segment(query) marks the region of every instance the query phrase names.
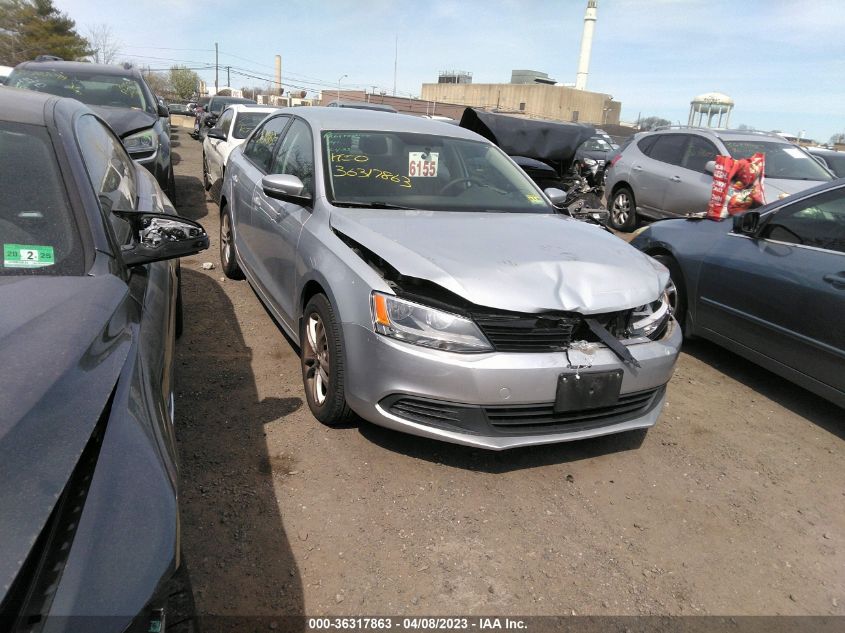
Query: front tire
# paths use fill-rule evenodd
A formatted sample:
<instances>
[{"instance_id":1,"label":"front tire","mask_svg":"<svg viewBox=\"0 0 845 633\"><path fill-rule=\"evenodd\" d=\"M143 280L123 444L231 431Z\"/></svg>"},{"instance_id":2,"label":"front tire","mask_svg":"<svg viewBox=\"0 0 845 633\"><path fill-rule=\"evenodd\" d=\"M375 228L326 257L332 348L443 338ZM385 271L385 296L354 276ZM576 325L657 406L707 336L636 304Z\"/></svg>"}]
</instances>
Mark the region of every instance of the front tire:
<instances>
[{"instance_id":1,"label":"front tire","mask_svg":"<svg viewBox=\"0 0 845 633\"><path fill-rule=\"evenodd\" d=\"M228 208L225 206L221 209L219 243L221 267L224 273L229 279L238 280L243 279L244 276L237 262L233 237L231 215Z\"/></svg>"},{"instance_id":2,"label":"front tire","mask_svg":"<svg viewBox=\"0 0 845 633\"><path fill-rule=\"evenodd\" d=\"M685 284L682 272L676 259L670 255L662 254L658 254L653 258L668 268L670 275L670 283L667 289L669 300L673 315L686 336L686 329L687 301Z\"/></svg>"},{"instance_id":3,"label":"front tire","mask_svg":"<svg viewBox=\"0 0 845 633\"><path fill-rule=\"evenodd\" d=\"M625 232L629 232L633 231L636 225L636 205L633 193L628 187L621 187L614 192L609 208L609 218L608 222L614 229Z\"/></svg>"},{"instance_id":4,"label":"front tire","mask_svg":"<svg viewBox=\"0 0 845 633\"><path fill-rule=\"evenodd\" d=\"M343 341L341 329L332 307L325 295L317 294L308 301L301 320L300 333L301 362L303 381L307 402L314 417L322 423L332 427L347 424L354 420L354 414L347 404L345 397L345 375Z\"/></svg>"}]
</instances>

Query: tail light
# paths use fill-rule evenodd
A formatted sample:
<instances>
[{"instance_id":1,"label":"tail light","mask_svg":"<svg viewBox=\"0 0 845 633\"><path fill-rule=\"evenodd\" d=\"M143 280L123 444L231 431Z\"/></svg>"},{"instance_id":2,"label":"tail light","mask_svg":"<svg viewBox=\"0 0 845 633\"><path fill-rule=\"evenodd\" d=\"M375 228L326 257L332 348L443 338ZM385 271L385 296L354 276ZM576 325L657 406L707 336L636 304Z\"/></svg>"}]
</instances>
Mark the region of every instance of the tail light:
<instances>
[{"instance_id":1,"label":"tail light","mask_svg":"<svg viewBox=\"0 0 845 633\"><path fill-rule=\"evenodd\" d=\"M609 169L615 165L621 158L621 153L619 153L611 159L611 160L607 166L607 169Z\"/></svg>"}]
</instances>

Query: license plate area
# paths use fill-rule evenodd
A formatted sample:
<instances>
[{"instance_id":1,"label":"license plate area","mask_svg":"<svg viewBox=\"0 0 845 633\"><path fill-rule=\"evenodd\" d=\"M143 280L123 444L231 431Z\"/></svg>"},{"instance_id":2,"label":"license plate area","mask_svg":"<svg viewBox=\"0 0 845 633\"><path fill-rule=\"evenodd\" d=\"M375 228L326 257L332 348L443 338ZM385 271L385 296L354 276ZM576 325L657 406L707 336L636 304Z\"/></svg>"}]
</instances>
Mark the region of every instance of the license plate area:
<instances>
[{"instance_id":1,"label":"license plate area","mask_svg":"<svg viewBox=\"0 0 845 633\"><path fill-rule=\"evenodd\" d=\"M624 371L621 369L609 371L584 372L561 374L558 380L554 411L559 412L599 408L613 405L618 403Z\"/></svg>"}]
</instances>

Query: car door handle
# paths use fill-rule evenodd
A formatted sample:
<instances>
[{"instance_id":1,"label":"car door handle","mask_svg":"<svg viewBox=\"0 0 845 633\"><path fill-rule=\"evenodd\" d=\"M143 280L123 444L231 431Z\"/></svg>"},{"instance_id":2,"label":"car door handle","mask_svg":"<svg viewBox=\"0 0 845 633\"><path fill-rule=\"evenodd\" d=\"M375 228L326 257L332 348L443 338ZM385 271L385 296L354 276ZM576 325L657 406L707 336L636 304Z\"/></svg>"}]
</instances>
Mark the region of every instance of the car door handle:
<instances>
[{"instance_id":1,"label":"car door handle","mask_svg":"<svg viewBox=\"0 0 845 633\"><path fill-rule=\"evenodd\" d=\"M233 174L232 179L232 180L234 183L238 183L239 179L237 174Z\"/></svg>"},{"instance_id":2,"label":"car door handle","mask_svg":"<svg viewBox=\"0 0 845 633\"><path fill-rule=\"evenodd\" d=\"M669 179L673 182L681 182L681 180L680 176L676 176L678 175L672 177Z\"/></svg>"},{"instance_id":3,"label":"car door handle","mask_svg":"<svg viewBox=\"0 0 845 633\"><path fill-rule=\"evenodd\" d=\"M845 290L845 271L834 274L828 274L823 276L823 280L829 283L837 289L841 290Z\"/></svg>"},{"instance_id":4,"label":"car door handle","mask_svg":"<svg viewBox=\"0 0 845 633\"><path fill-rule=\"evenodd\" d=\"M632 168L633 170L638 171L642 171L643 167L640 165L634 165Z\"/></svg>"}]
</instances>

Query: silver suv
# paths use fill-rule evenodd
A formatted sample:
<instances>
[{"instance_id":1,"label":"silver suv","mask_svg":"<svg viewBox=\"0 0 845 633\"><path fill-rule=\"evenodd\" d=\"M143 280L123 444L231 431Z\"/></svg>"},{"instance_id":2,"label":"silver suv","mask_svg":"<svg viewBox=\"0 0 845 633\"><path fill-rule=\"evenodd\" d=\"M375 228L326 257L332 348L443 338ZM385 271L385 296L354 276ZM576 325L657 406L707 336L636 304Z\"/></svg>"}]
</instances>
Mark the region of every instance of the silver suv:
<instances>
[{"instance_id":1,"label":"silver suv","mask_svg":"<svg viewBox=\"0 0 845 633\"><path fill-rule=\"evenodd\" d=\"M715 157L720 154L743 158L760 151L766 155L764 189L767 202L806 189L820 182L832 180L835 176L801 148L790 143L776 134L733 130L678 127L637 134L608 165L606 185L610 215L609 224L617 230L632 231L636 226L637 215L660 218L684 216L690 212L705 212L710 198Z\"/></svg>"}]
</instances>

